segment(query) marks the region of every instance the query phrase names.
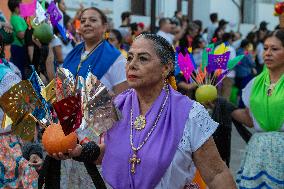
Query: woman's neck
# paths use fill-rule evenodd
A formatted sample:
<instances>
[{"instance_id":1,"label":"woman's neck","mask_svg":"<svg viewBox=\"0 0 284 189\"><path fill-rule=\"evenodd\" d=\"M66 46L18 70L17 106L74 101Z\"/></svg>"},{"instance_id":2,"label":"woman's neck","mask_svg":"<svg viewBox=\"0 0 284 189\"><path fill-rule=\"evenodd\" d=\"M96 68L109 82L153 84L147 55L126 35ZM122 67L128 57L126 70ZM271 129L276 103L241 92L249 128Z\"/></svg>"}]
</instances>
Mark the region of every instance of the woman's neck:
<instances>
[{"instance_id":1,"label":"woman's neck","mask_svg":"<svg viewBox=\"0 0 284 189\"><path fill-rule=\"evenodd\" d=\"M98 45L101 41L102 40L94 40L90 41L85 41L85 49L86 51L90 51Z\"/></svg>"},{"instance_id":2,"label":"woman's neck","mask_svg":"<svg viewBox=\"0 0 284 189\"><path fill-rule=\"evenodd\" d=\"M283 68L272 70L270 70L270 83L272 84L277 82L281 77L284 73L284 66Z\"/></svg>"},{"instance_id":3,"label":"woman's neck","mask_svg":"<svg viewBox=\"0 0 284 189\"><path fill-rule=\"evenodd\" d=\"M139 102L140 110L140 114L145 115L148 110L156 99L157 99L161 92L163 88L163 84L161 84L156 87L148 88L138 89L134 89L136 90Z\"/></svg>"}]
</instances>

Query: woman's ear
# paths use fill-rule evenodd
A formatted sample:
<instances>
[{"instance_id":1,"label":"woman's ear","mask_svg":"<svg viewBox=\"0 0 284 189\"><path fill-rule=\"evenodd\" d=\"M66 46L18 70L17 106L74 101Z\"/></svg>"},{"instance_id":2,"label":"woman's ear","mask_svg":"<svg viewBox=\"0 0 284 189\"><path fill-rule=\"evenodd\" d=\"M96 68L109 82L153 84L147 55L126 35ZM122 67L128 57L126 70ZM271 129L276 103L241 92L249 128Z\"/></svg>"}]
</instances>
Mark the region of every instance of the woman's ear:
<instances>
[{"instance_id":1,"label":"woman's ear","mask_svg":"<svg viewBox=\"0 0 284 189\"><path fill-rule=\"evenodd\" d=\"M163 64L163 68L162 72L164 77L167 78L169 74L173 71L173 64L172 63L168 63L164 65Z\"/></svg>"}]
</instances>

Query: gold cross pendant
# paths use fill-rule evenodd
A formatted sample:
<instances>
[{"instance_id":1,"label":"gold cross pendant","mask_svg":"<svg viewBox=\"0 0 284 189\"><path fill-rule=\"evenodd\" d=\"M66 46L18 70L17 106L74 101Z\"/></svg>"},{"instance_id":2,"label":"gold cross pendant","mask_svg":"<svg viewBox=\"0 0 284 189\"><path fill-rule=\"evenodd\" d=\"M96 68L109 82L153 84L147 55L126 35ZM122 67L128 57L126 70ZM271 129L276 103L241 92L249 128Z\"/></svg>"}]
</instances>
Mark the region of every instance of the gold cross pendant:
<instances>
[{"instance_id":1,"label":"gold cross pendant","mask_svg":"<svg viewBox=\"0 0 284 189\"><path fill-rule=\"evenodd\" d=\"M134 174L135 174L135 169L136 165L140 163L141 161L141 159L137 157L135 150L132 156L129 160L129 162L131 165L131 173Z\"/></svg>"}]
</instances>

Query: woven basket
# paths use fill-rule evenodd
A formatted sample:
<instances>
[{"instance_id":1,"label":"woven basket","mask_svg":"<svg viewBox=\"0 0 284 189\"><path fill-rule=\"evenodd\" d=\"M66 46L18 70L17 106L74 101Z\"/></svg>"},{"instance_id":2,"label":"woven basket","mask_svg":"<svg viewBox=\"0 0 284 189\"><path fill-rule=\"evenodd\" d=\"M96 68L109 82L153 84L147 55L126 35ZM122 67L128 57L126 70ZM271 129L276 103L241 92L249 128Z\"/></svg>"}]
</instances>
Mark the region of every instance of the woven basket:
<instances>
[{"instance_id":1,"label":"woven basket","mask_svg":"<svg viewBox=\"0 0 284 189\"><path fill-rule=\"evenodd\" d=\"M282 15L279 15L279 25L281 29L284 29L284 14L280 14Z\"/></svg>"}]
</instances>

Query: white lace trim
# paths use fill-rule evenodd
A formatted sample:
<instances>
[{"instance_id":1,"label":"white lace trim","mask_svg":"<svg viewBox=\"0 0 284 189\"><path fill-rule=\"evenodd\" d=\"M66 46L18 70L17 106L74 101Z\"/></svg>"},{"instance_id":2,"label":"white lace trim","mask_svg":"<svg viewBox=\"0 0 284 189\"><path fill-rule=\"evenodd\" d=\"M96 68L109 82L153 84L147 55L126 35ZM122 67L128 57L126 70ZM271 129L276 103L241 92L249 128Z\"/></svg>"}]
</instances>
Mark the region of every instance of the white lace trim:
<instances>
[{"instance_id":1,"label":"white lace trim","mask_svg":"<svg viewBox=\"0 0 284 189\"><path fill-rule=\"evenodd\" d=\"M191 110L189 114L189 117L186 123L182 139L181 140L178 147L183 151L189 153L191 153L197 150L210 136L214 133L218 126L218 123L213 120L209 115L209 114L205 108L200 103L196 102L194 102ZM194 144L193 144L192 140L193 136L199 138L198 142ZM194 136L197 134L199 136Z\"/></svg>"}]
</instances>

